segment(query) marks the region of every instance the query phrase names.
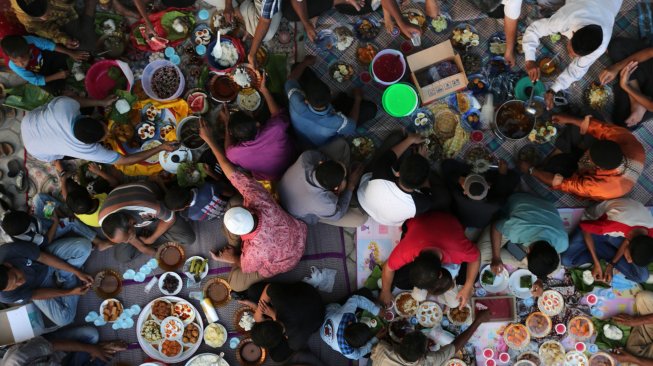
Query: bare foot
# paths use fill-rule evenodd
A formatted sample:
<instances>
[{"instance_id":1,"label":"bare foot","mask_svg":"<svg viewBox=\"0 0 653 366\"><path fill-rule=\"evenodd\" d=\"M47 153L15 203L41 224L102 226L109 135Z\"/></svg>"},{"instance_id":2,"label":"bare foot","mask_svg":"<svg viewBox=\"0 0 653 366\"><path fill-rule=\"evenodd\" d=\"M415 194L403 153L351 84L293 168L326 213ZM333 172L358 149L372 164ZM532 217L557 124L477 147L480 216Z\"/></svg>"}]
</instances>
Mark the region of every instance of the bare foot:
<instances>
[{"instance_id":1,"label":"bare foot","mask_svg":"<svg viewBox=\"0 0 653 366\"><path fill-rule=\"evenodd\" d=\"M432 18L436 18L440 13L440 11L438 1L440 0L426 0L425 3L425 12L428 17Z\"/></svg>"},{"instance_id":2,"label":"bare foot","mask_svg":"<svg viewBox=\"0 0 653 366\"><path fill-rule=\"evenodd\" d=\"M641 122L646 112L647 111L645 107L640 104L631 105L631 115L625 120L625 124L629 127L633 127L637 125L637 124Z\"/></svg>"}]
</instances>

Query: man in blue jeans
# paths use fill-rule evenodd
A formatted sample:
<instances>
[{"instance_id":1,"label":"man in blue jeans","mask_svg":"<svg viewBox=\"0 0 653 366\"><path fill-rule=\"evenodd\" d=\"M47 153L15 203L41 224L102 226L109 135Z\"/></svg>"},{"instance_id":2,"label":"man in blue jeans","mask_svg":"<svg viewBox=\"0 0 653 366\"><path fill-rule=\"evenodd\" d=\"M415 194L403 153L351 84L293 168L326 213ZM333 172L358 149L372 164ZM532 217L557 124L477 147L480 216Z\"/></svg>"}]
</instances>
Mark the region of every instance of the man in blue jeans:
<instances>
[{"instance_id":1,"label":"man in blue jeans","mask_svg":"<svg viewBox=\"0 0 653 366\"><path fill-rule=\"evenodd\" d=\"M42 252L36 244L20 241L0 245L0 302L10 304L14 303L21 304L32 301L43 314L55 324L59 326L64 326L72 323L75 317L77 305L80 296L85 294L90 288L93 282L93 277L79 270L87 259L92 249L92 244L88 239L80 238L65 238L54 241Z\"/></svg>"},{"instance_id":2,"label":"man in blue jeans","mask_svg":"<svg viewBox=\"0 0 653 366\"><path fill-rule=\"evenodd\" d=\"M606 201L586 209L578 230L571 240L569 248L562 256L562 265L572 267L593 263L592 273L595 280L610 283L612 279L614 269L619 270L627 278L637 283L652 282L647 266L653 261L653 216L650 210L641 203L630 198L621 198ZM604 260L607 264L605 270L600 266L600 260Z\"/></svg>"},{"instance_id":3,"label":"man in blue jeans","mask_svg":"<svg viewBox=\"0 0 653 366\"><path fill-rule=\"evenodd\" d=\"M96 328L89 326L82 326L63 329L43 336L33 338L28 341L15 345L9 348L0 362L4 366L45 365L90 366L103 366L109 361L115 353L126 349L124 342L118 341L99 342L99 334Z\"/></svg>"}]
</instances>

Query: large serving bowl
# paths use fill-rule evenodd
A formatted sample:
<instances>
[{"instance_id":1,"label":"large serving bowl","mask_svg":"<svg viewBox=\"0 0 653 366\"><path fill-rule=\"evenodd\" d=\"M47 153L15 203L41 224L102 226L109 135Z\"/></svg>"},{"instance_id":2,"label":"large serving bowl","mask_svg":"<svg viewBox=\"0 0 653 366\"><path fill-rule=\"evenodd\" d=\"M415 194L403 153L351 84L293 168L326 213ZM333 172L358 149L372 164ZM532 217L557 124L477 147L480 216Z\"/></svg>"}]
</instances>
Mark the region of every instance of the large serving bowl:
<instances>
[{"instance_id":1,"label":"large serving bowl","mask_svg":"<svg viewBox=\"0 0 653 366\"><path fill-rule=\"evenodd\" d=\"M155 60L147 65L143 71L142 77L141 79L144 92L152 99L159 101L170 101L179 98L183 93L185 85L185 80L183 74L179 68L171 62L166 60ZM177 71L179 78L179 83L177 89L173 94L166 98L162 98L157 95L152 88L153 84L153 77L156 71L164 67L173 67Z\"/></svg>"},{"instance_id":2,"label":"large serving bowl","mask_svg":"<svg viewBox=\"0 0 653 366\"><path fill-rule=\"evenodd\" d=\"M501 105L498 109L495 116L494 131L497 136L502 139L515 141L527 138L529 134L533 129L535 125L535 118L527 113L525 109L525 102L518 100L510 100Z\"/></svg>"},{"instance_id":3,"label":"large serving bowl","mask_svg":"<svg viewBox=\"0 0 653 366\"><path fill-rule=\"evenodd\" d=\"M216 59L212 56L212 52L216 44L217 39L212 40L207 47L206 57L209 65L211 69L218 71L222 71L226 72L230 71L233 67L245 61L246 56L245 49L239 39L228 36L222 35L221 34L220 41L221 44L230 44L234 46L237 52L238 56L237 61L233 65L229 66L224 66L220 65Z\"/></svg>"},{"instance_id":4,"label":"large serving bowl","mask_svg":"<svg viewBox=\"0 0 653 366\"><path fill-rule=\"evenodd\" d=\"M180 141L181 145L193 151L204 148L206 144L199 135L199 127L200 117L194 116L190 116L185 118L178 124L177 129L177 140Z\"/></svg>"},{"instance_id":5,"label":"large serving bowl","mask_svg":"<svg viewBox=\"0 0 653 366\"><path fill-rule=\"evenodd\" d=\"M94 99L103 99L110 95L116 88L116 81L110 77L109 70L113 67L119 68L127 81L125 90L129 91L134 83L134 76L129 66L124 62L116 60L102 60L91 65L87 72L84 83L90 97Z\"/></svg>"},{"instance_id":6,"label":"large serving bowl","mask_svg":"<svg viewBox=\"0 0 653 366\"><path fill-rule=\"evenodd\" d=\"M386 86L394 84L400 81L403 77L406 71L407 65L405 58L401 52L393 49L385 49L378 52L372 60L370 64L370 73L375 81L382 85Z\"/></svg>"}]
</instances>

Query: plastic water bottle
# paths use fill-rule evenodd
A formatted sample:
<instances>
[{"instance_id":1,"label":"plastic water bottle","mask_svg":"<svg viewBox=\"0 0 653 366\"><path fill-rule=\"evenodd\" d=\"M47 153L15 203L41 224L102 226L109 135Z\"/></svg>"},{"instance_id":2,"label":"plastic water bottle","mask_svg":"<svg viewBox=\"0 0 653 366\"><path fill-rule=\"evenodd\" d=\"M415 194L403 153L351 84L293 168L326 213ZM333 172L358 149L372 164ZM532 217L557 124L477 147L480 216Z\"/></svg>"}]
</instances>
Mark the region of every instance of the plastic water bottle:
<instances>
[{"instance_id":1,"label":"plastic water bottle","mask_svg":"<svg viewBox=\"0 0 653 366\"><path fill-rule=\"evenodd\" d=\"M190 292L189 295L190 298L201 302L204 298L203 293L202 291L192 291L194 292Z\"/></svg>"},{"instance_id":2,"label":"plastic water bottle","mask_svg":"<svg viewBox=\"0 0 653 366\"><path fill-rule=\"evenodd\" d=\"M94 311L90 311L85 318L85 321L90 323L95 321L95 320L99 318L99 314L98 313Z\"/></svg>"},{"instance_id":3,"label":"plastic water bottle","mask_svg":"<svg viewBox=\"0 0 653 366\"><path fill-rule=\"evenodd\" d=\"M149 293L157 282L158 282L158 280L157 276L153 276L147 285L145 286L144 291L145 293Z\"/></svg>"}]
</instances>

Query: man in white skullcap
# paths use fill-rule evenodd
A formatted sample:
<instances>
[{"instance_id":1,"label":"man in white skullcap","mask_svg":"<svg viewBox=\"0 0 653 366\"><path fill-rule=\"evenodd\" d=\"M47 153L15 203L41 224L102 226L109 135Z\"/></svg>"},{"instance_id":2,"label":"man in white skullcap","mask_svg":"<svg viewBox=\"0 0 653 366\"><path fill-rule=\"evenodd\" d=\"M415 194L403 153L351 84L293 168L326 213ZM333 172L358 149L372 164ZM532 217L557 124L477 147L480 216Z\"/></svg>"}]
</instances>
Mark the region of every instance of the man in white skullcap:
<instances>
[{"instance_id":1,"label":"man in white skullcap","mask_svg":"<svg viewBox=\"0 0 653 366\"><path fill-rule=\"evenodd\" d=\"M279 206L270 193L255 179L240 172L226 157L220 144L216 143L206 122L201 121L200 135L209 145L225 175L242 196L242 203L236 204L233 200L229 203L232 207L225 212L223 224L229 245L216 252L211 252L211 256L214 260L231 264L232 268L228 280L232 290L239 292L245 291L253 284L273 276L290 271L298 264L304 252L307 232L306 224L294 218ZM224 108L221 112L223 118L228 111Z\"/></svg>"}]
</instances>

